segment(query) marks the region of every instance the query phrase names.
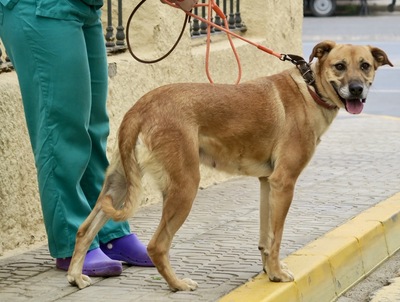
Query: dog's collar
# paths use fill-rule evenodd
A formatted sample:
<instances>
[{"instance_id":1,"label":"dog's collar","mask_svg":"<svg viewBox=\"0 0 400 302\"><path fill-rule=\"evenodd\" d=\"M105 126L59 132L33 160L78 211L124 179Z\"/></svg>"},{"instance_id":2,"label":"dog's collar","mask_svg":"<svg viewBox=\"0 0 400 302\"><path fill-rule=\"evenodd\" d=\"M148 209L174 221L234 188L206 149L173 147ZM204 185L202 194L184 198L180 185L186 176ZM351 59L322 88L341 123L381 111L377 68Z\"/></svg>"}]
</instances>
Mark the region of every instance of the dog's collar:
<instances>
[{"instance_id":1,"label":"dog's collar","mask_svg":"<svg viewBox=\"0 0 400 302\"><path fill-rule=\"evenodd\" d=\"M284 55L283 56L283 61L287 60L294 64L300 72L303 78L308 85L312 85L316 82L315 81L314 75L311 69L310 64L305 61L303 57L296 55L290 54L286 54Z\"/></svg>"},{"instance_id":2,"label":"dog's collar","mask_svg":"<svg viewBox=\"0 0 400 302\"><path fill-rule=\"evenodd\" d=\"M297 68L300 72L303 78L307 85L308 89L309 92L316 103L321 106L327 109L332 110L338 109L337 105L332 105L326 102L319 96L317 92L311 89L310 86L313 86L316 91L315 85L314 87L315 81L314 74L312 70L311 69L310 64L305 61L301 56L290 54L284 54L282 60L287 60L293 63Z\"/></svg>"},{"instance_id":3,"label":"dog's collar","mask_svg":"<svg viewBox=\"0 0 400 302\"><path fill-rule=\"evenodd\" d=\"M335 110L339 108L335 105L332 105L328 103L321 99L321 98L315 91L310 88L310 86L307 86L309 92L312 97L317 104L325 108L331 110Z\"/></svg>"}]
</instances>

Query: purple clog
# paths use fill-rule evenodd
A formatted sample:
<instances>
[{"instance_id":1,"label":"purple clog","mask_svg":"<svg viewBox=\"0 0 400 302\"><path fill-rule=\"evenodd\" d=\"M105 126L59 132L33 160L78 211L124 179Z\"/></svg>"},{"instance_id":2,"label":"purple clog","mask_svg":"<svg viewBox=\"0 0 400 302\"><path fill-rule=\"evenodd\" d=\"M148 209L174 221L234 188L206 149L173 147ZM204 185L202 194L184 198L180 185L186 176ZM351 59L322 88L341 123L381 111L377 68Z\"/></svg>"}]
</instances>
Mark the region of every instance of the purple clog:
<instances>
[{"instance_id":1,"label":"purple clog","mask_svg":"<svg viewBox=\"0 0 400 302\"><path fill-rule=\"evenodd\" d=\"M110 259L100 248L95 248L97 249L92 250L87 253L84 261L83 270L83 274L90 276L97 277L119 276L122 272L122 264L118 261ZM56 258L56 268L67 271L69 267L71 261L71 257L66 258Z\"/></svg>"},{"instance_id":2,"label":"purple clog","mask_svg":"<svg viewBox=\"0 0 400 302\"><path fill-rule=\"evenodd\" d=\"M121 261L125 262L130 265L139 266L150 267L154 266L150 258L147 253L147 250L144 244L139 240L135 234L131 234L112 240L105 244L101 244L100 247L105 254L112 259Z\"/></svg>"}]
</instances>

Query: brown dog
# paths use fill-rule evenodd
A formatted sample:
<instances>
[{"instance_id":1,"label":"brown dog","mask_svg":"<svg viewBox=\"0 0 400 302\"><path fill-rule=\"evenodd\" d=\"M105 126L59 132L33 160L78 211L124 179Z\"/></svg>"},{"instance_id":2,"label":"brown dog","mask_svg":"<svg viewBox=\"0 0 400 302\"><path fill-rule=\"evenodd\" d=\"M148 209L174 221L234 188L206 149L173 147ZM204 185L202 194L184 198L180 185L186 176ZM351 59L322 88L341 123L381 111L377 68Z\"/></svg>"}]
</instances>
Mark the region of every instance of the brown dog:
<instances>
[{"instance_id":1,"label":"brown dog","mask_svg":"<svg viewBox=\"0 0 400 302\"><path fill-rule=\"evenodd\" d=\"M198 189L200 177L199 167L200 163L231 173L258 177L261 185L260 234L259 245L264 269L272 281L293 281L293 274L279 261L279 253L285 219L292 200L296 180L311 158L320 139L338 113L339 108L344 108L351 113L360 113L377 68L385 64L392 65L384 51L371 46L340 45L325 40L314 47L310 61L315 57L319 60L304 72L312 74L315 80L314 84L307 85L299 70L303 71L309 67L306 63L275 75L261 78L238 85L178 84L163 86L144 95L126 114L119 129L118 147L112 158L101 194L93 211L78 231L75 250L68 274L68 281L82 289L90 284L90 279L82 273L84 257L93 238L108 219L125 220L132 215L140 202L141 180L144 173L150 173L157 182L163 196L163 209L160 223L148 246L148 252L153 262L172 290L195 290L197 283L189 279L178 279L169 263L169 251L173 237L188 216Z\"/></svg>"}]
</instances>

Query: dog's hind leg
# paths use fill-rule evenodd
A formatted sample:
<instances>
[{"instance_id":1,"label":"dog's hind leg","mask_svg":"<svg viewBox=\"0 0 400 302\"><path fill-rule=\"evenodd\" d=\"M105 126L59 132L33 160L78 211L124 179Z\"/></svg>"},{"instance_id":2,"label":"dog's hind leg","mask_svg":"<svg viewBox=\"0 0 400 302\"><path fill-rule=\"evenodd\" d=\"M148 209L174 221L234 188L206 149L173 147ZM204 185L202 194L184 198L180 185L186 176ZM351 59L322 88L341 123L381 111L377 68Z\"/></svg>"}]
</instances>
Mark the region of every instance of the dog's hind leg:
<instances>
[{"instance_id":1,"label":"dog's hind leg","mask_svg":"<svg viewBox=\"0 0 400 302\"><path fill-rule=\"evenodd\" d=\"M124 173L121 173L122 168L118 154L112 160L108 169L102 191L93 210L79 228L77 233L75 247L68 272L67 278L70 284L76 285L81 289L86 287L91 284L90 278L82 273L83 266L86 254L92 242L99 231L104 225L108 221L109 217L102 211L102 204L106 201L111 201L117 209L121 206L126 195L126 182Z\"/></svg>"},{"instance_id":2,"label":"dog's hind leg","mask_svg":"<svg viewBox=\"0 0 400 302\"><path fill-rule=\"evenodd\" d=\"M188 142L181 139L178 144L168 145L167 152L165 156L157 155L168 177L168 181L162 190L163 196L163 209L161 219L157 229L148 245L148 253L160 274L164 277L172 291L180 291L195 290L198 284L190 279L179 279L176 275L170 263L169 256L169 252L173 237L186 219L190 211L197 192L200 179L198 147L192 142Z\"/></svg>"},{"instance_id":3,"label":"dog's hind leg","mask_svg":"<svg viewBox=\"0 0 400 302\"><path fill-rule=\"evenodd\" d=\"M77 233L75 247L74 251L68 271L68 275L67 278L70 284L76 285L81 289L85 288L91 284L90 278L82 273L83 266L86 254L92 242L99 231L106 222L107 222L108 218L101 209L101 204L99 199L91 213L79 228ZM102 198L109 198L111 197L105 196Z\"/></svg>"},{"instance_id":4,"label":"dog's hind leg","mask_svg":"<svg viewBox=\"0 0 400 302\"><path fill-rule=\"evenodd\" d=\"M179 279L176 275L170 263L169 256L169 252L173 237L186 219L191 209L193 201L195 197L198 185L191 181L183 181L179 183L171 185L166 194L162 216L160 223L148 246L148 253L160 274L164 277L172 291L180 291L195 290L198 284L190 279Z\"/></svg>"}]
</instances>

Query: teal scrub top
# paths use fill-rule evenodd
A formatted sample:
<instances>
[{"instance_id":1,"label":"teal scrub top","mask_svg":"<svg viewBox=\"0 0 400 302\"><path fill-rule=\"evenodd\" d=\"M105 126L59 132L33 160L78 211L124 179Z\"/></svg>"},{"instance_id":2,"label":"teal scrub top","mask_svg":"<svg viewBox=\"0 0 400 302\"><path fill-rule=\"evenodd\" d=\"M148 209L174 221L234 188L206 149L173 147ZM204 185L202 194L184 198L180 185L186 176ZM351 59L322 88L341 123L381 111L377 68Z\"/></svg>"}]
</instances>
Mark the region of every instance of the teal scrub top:
<instances>
[{"instance_id":1,"label":"teal scrub top","mask_svg":"<svg viewBox=\"0 0 400 302\"><path fill-rule=\"evenodd\" d=\"M55 0L52 0L48 1L45 0L41 1L37 1L39 7L44 4L50 4L44 7L52 6L55 7L66 5L68 5L68 4L66 0L59 1ZM96 8L101 8L103 5L103 0L74 0L77 2L82 2L88 5L93 6ZM4 6L9 9L13 8L15 5L19 0L0 0L0 3Z\"/></svg>"}]
</instances>

